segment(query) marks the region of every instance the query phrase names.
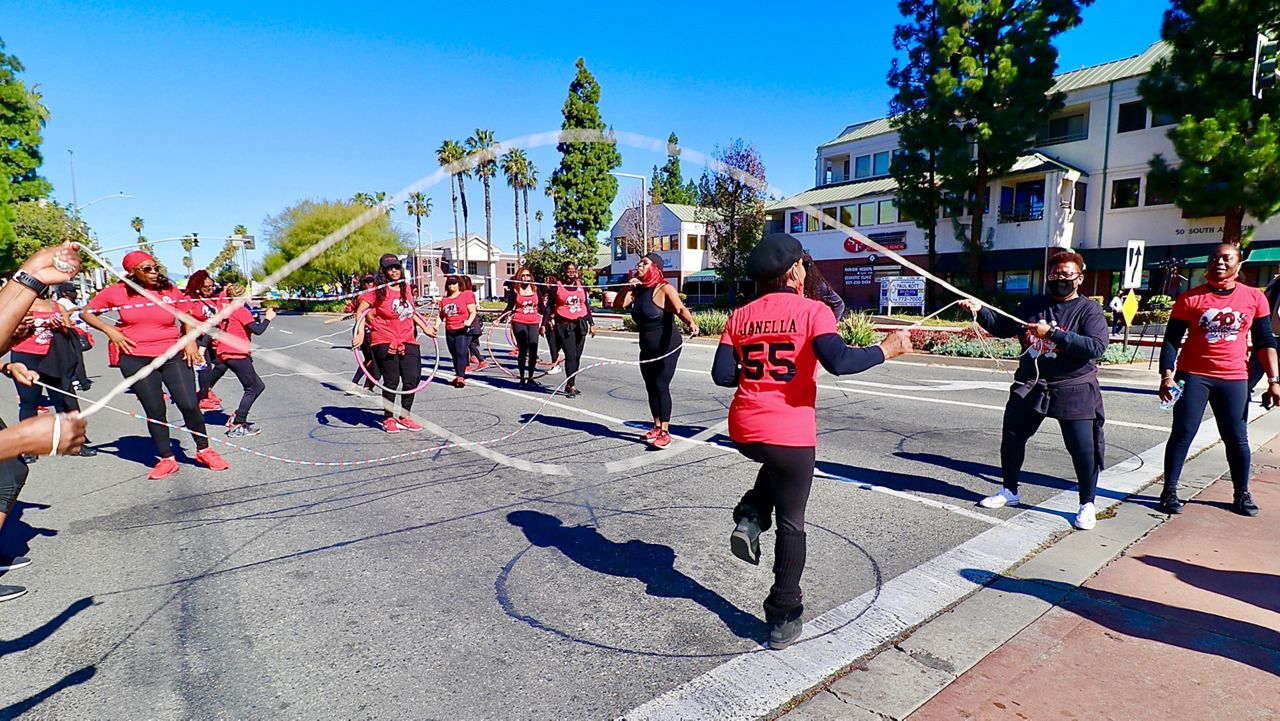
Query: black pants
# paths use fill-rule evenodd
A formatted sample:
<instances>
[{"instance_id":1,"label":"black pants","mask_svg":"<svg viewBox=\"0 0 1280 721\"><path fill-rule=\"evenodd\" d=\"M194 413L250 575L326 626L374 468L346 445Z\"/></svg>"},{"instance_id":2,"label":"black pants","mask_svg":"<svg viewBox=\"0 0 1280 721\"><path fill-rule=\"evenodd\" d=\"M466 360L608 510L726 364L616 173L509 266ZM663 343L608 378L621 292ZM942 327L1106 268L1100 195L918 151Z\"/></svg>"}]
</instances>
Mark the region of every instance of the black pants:
<instances>
[{"instance_id":1,"label":"black pants","mask_svg":"<svg viewBox=\"0 0 1280 721\"><path fill-rule=\"evenodd\" d=\"M148 418L167 422L167 412L164 395L166 388L179 410L188 430L201 435L194 435L195 446L200 450L209 447L204 419L195 396L195 379L193 370L180 355L167 360L159 369L133 384L133 389ZM148 422L148 431L155 445L157 455L161 458L172 457L169 427ZM128 355L121 353L119 361L119 367L124 377L129 377L150 363L154 358Z\"/></svg>"},{"instance_id":2,"label":"black pants","mask_svg":"<svg viewBox=\"0 0 1280 721\"><path fill-rule=\"evenodd\" d=\"M446 330L446 341L453 362L455 375L459 377L465 377L466 369L469 364L469 355L472 336L469 334L469 330L465 327L457 330Z\"/></svg>"},{"instance_id":3,"label":"black pants","mask_svg":"<svg viewBox=\"0 0 1280 721\"><path fill-rule=\"evenodd\" d=\"M556 320L555 325L555 330L560 348L564 354L564 366L565 372L569 378L568 387L576 387L576 380L573 376L578 372L584 345L588 332L588 323L585 317L571 321Z\"/></svg>"},{"instance_id":4,"label":"black pants","mask_svg":"<svg viewBox=\"0 0 1280 721\"><path fill-rule=\"evenodd\" d=\"M406 343L403 354L389 354L389 344L376 345L372 347L374 357L381 372L381 383L385 388L405 390L415 390L421 381L421 353L418 345ZM407 414L411 409L415 394L400 394L384 390L383 397L387 403L384 409L384 416L389 418L394 416L392 409L397 401Z\"/></svg>"},{"instance_id":5,"label":"black pants","mask_svg":"<svg viewBox=\"0 0 1280 721\"><path fill-rule=\"evenodd\" d=\"M518 352L518 368L521 379L531 379L536 369L539 340L539 323L512 323L511 325Z\"/></svg>"},{"instance_id":6,"label":"black pants","mask_svg":"<svg viewBox=\"0 0 1280 721\"><path fill-rule=\"evenodd\" d=\"M480 334L469 330L469 342L468 349L470 356L475 358L477 362L483 361L483 358L479 342Z\"/></svg>"},{"instance_id":7,"label":"black pants","mask_svg":"<svg viewBox=\"0 0 1280 721\"><path fill-rule=\"evenodd\" d=\"M1247 422L1249 389L1247 380L1222 380L1194 374L1179 372L1175 378L1184 382L1183 394L1173 408L1172 430L1165 450L1165 491L1176 491L1191 442L1201 422L1206 405L1211 407L1226 453L1233 484L1237 493L1248 490L1251 454L1247 436Z\"/></svg>"},{"instance_id":8,"label":"black pants","mask_svg":"<svg viewBox=\"0 0 1280 721\"><path fill-rule=\"evenodd\" d=\"M366 341L361 345L360 350L362 358L362 363L367 370L369 375L376 381L380 379L381 373L380 369L373 356L372 347L366 336ZM372 388L373 385L361 370L357 368L352 379L352 383L363 384L368 388Z\"/></svg>"},{"instance_id":9,"label":"black pants","mask_svg":"<svg viewBox=\"0 0 1280 721\"><path fill-rule=\"evenodd\" d=\"M557 337L556 326L553 322L547 329L546 337L549 355L549 361L552 365L556 363L560 353L560 345Z\"/></svg>"},{"instance_id":10,"label":"black pants","mask_svg":"<svg viewBox=\"0 0 1280 721\"><path fill-rule=\"evenodd\" d=\"M678 349L670 355L661 357L672 350L665 348L655 351L647 352L642 346L640 356L640 371L645 385L651 416L664 423L669 422L672 411L672 401L670 387L676 371L680 353ZM649 359L659 357L663 359L654 361Z\"/></svg>"},{"instance_id":11,"label":"black pants","mask_svg":"<svg viewBox=\"0 0 1280 721\"><path fill-rule=\"evenodd\" d=\"M762 529L769 528L772 516L776 513L777 523L774 565L774 583L763 605L769 619L801 612L803 599L800 582L806 559L805 511L811 488L816 456L814 447L789 447L758 443L754 444L734 444L745 457L762 464L754 487L746 493L734 511L735 523L745 517L755 519Z\"/></svg>"},{"instance_id":12,"label":"black pants","mask_svg":"<svg viewBox=\"0 0 1280 721\"><path fill-rule=\"evenodd\" d=\"M203 348L206 363L204 368L196 372L197 382L197 400L207 399L213 387L227 370L212 348L212 340L207 336L202 336L197 339L197 344Z\"/></svg>"},{"instance_id":13,"label":"black pants","mask_svg":"<svg viewBox=\"0 0 1280 721\"><path fill-rule=\"evenodd\" d=\"M1013 394L1006 406L1004 415L1000 451L1001 467L1004 487L1016 495L1019 487L1018 478L1025 459L1027 442L1038 430L1046 416L1035 411L1028 402ZM1077 479L1080 505L1094 502L1099 472L1102 464L1095 436L1095 422L1101 422L1091 419L1058 419L1065 445L1072 460Z\"/></svg>"},{"instance_id":14,"label":"black pants","mask_svg":"<svg viewBox=\"0 0 1280 721\"><path fill-rule=\"evenodd\" d=\"M40 365L45 357L41 356L17 351L11 353L11 362L24 364L29 370L39 372L41 383L60 389L69 393L74 392L71 383L73 377L62 378L40 371ZM19 400L19 420L25 420L36 416L38 407L46 391L40 386L24 386L14 381ZM48 397L55 412L62 413L80 409L76 398L55 391L48 391Z\"/></svg>"},{"instance_id":15,"label":"black pants","mask_svg":"<svg viewBox=\"0 0 1280 721\"><path fill-rule=\"evenodd\" d=\"M230 358L220 362L211 375L210 387L216 383L229 370L235 375L242 385L243 395L233 418L234 423L242 424L247 422L248 415L253 405L265 389L265 384L257 373L250 356L243 358Z\"/></svg>"}]
</instances>

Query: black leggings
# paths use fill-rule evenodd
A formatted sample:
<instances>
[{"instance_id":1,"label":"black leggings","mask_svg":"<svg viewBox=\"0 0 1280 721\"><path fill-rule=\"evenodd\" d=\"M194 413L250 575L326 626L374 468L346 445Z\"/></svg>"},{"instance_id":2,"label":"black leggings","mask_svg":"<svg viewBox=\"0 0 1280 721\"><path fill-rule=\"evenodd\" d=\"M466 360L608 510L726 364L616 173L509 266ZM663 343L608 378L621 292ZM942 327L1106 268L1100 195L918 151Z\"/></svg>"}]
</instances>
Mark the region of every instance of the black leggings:
<instances>
[{"instance_id":1,"label":"black leggings","mask_svg":"<svg viewBox=\"0 0 1280 721\"><path fill-rule=\"evenodd\" d=\"M576 388L576 380L573 376L578 372L583 348L588 332L588 324L585 318L566 322L557 320L554 325L559 345L564 354L564 366L565 372L569 378L567 386Z\"/></svg>"},{"instance_id":2,"label":"black leggings","mask_svg":"<svg viewBox=\"0 0 1280 721\"><path fill-rule=\"evenodd\" d=\"M72 377L61 378L40 371L39 368L45 357L16 351L11 353L11 362L24 364L29 370L39 372L41 383L73 393ZM14 381L19 400L19 420L25 420L36 416L38 407L46 391L40 386L25 386ZM57 414L79 410L77 398L52 390L47 393L51 404Z\"/></svg>"},{"instance_id":3,"label":"black leggings","mask_svg":"<svg viewBox=\"0 0 1280 721\"><path fill-rule=\"evenodd\" d=\"M362 363L368 371L368 375L372 377L374 381L379 381L381 374L380 369L373 356L372 347L367 341L361 345L360 350L362 358ZM369 388L373 387L371 382L359 368L357 368L352 379L352 383L363 384Z\"/></svg>"},{"instance_id":4,"label":"black leggings","mask_svg":"<svg viewBox=\"0 0 1280 721\"><path fill-rule=\"evenodd\" d=\"M1004 488L1015 494L1019 487L1018 478L1025 459L1027 442L1038 430L1046 416L1037 412L1021 397L1013 395L1005 407L1000 450L1000 457ZM1072 460L1078 483L1079 501L1081 505L1094 502L1099 472L1102 464L1095 438L1095 423L1101 420L1091 419L1058 419L1065 445Z\"/></svg>"},{"instance_id":5,"label":"black leggings","mask_svg":"<svg viewBox=\"0 0 1280 721\"><path fill-rule=\"evenodd\" d=\"M446 330L446 341L453 362L455 375L460 378L465 377L469 359L471 341L472 337L466 327L455 330Z\"/></svg>"},{"instance_id":6,"label":"black leggings","mask_svg":"<svg viewBox=\"0 0 1280 721\"><path fill-rule=\"evenodd\" d=\"M217 356L211 347L205 346L206 365L203 369L196 372L198 386L197 395L198 400L207 399L213 387L221 378L226 373L227 369L224 364Z\"/></svg>"},{"instance_id":7,"label":"black leggings","mask_svg":"<svg viewBox=\"0 0 1280 721\"><path fill-rule=\"evenodd\" d=\"M672 402L670 386L675 374L680 353L679 349L663 358L664 353L670 353L670 349L647 353L643 347L640 354L640 371L645 385L651 416L663 423L669 423L672 411ZM661 360L644 362L648 359L662 357Z\"/></svg>"},{"instance_id":8,"label":"black leggings","mask_svg":"<svg viewBox=\"0 0 1280 721\"><path fill-rule=\"evenodd\" d=\"M532 378L536 369L539 340L539 323L512 323L511 326L518 351L518 367L521 379Z\"/></svg>"},{"instance_id":9,"label":"black leggings","mask_svg":"<svg viewBox=\"0 0 1280 721\"><path fill-rule=\"evenodd\" d=\"M223 361L212 371L210 382L210 386L218 382L228 370L234 373L242 385L243 395L233 418L233 422L242 424L247 422L248 415L254 403L265 389L265 384L258 375L250 357L243 358L230 358Z\"/></svg>"},{"instance_id":10,"label":"black leggings","mask_svg":"<svg viewBox=\"0 0 1280 721\"><path fill-rule=\"evenodd\" d=\"M546 337L549 355L549 361L552 365L556 363L560 353L560 345L557 336L556 325L553 323L547 328Z\"/></svg>"},{"instance_id":11,"label":"black leggings","mask_svg":"<svg viewBox=\"0 0 1280 721\"><path fill-rule=\"evenodd\" d=\"M1192 440L1202 419L1206 404L1211 407L1226 453L1233 484L1237 493L1247 490L1251 463L1251 453L1247 437L1249 389L1247 380L1223 380L1179 371L1174 378L1185 382L1182 396L1173 407L1172 431L1165 450L1165 491L1176 491Z\"/></svg>"},{"instance_id":12,"label":"black leggings","mask_svg":"<svg viewBox=\"0 0 1280 721\"><path fill-rule=\"evenodd\" d=\"M737 449L746 457L761 464L754 487L746 493L734 511L734 522L753 517L762 529L768 529L776 511L777 530L773 571L775 580L764 606L767 616L782 616L801 611L803 598L800 583L806 559L805 511L811 488L816 456L814 447L789 447L766 444L736 444Z\"/></svg>"},{"instance_id":13,"label":"black leggings","mask_svg":"<svg viewBox=\"0 0 1280 721\"><path fill-rule=\"evenodd\" d=\"M147 417L161 421L167 421L167 411L163 391L168 391L183 418L187 430L199 435L193 435L196 448L203 450L209 446L204 419L195 396L195 379L193 370L180 355L169 359L154 372L134 383L132 387ZM148 431L154 443L158 457L167 458L173 455L170 443L170 432L168 427L148 422ZM119 360L119 367L123 376L127 378L152 362L155 358L134 356L121 353Z\"/></svg>"},{"instance_id":14,"label":"black leggings","mask_svg":"<svg viewBox=\"0 0 1280 721\"><path fill-rule=\"evenodd\" d=\"M468 347L468 351L470 356L475 358L477 362L482 362L483 358L480 347L479 341L480 335L473 333L469 335L470 340Z\"/></svg>"},{"instance_id":15,"label":"black leggings","mask_svg":"<svg viewBox=\"0 0 1280 721\"><path fill-rule=\"evenodd\" d=\"M421 381L421 351L417 344L405 343L403 354L394 355L389 353L389 344L372 345L373 356L381 372L381 383L385 388L398 389L405 391L416 389ZM383 390L382 394L385 401L384 416L388 418L394 417L393 409L398 397L399 403L407 414L411 409L415 394L399 393Z\"/></svg>"}]
</instances>

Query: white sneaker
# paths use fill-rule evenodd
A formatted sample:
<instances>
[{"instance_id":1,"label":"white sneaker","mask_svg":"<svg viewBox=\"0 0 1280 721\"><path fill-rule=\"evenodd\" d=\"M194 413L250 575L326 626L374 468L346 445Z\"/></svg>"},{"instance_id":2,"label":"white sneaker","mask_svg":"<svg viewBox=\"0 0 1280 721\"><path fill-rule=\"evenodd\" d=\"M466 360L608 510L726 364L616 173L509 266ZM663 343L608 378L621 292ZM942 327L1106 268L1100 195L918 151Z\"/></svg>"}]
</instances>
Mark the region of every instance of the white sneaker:
<instances>
[{"instance_id":1,"label":"white sneaker","mask_svg":"<svg viewBox=\"0 0 1280 721\"><path fill-rule=\"evenodd\" d=\"M546 371L548 375L553 375L562 373L563 371L559 364L556 364Z\"/></svg>"},{"instance_id":2,"label":"white sneaker","mask_svg":"<svg viewBox=\"0 0 1280 721\"><path fill-rule=\"evenodd\" d=\"M999 492L993 495L982 499L978 505L984 508L993 509L1003 508L1007 505L1017 505L1020 501L1019 494L1010 492L1006 489L1002 488Z\"/></svg>"},{"instance_id":3,"label":"white sneaker","mask_svg":"<svg viewBox=\"0 0 1280 721\"><path fill-rule=\"evenodd\" d=\"M355 383L351 383L344 391L344 395L349 396L355 396L359 395L363 392L363 388L359 385Z\"/></svg>"},{"instance_id":4,"label":"white sneaker","mask_svg":"<svg viewBox=\"0 0 1280 721\"><path fill-rule=\"evenodd\" d=\"M1083 530L1092 530L1096 525L1096 515L1094 503L1086 503L1081 505L1077 514L1073 525L1076 529Z\"/></svg>"}]
</instances>

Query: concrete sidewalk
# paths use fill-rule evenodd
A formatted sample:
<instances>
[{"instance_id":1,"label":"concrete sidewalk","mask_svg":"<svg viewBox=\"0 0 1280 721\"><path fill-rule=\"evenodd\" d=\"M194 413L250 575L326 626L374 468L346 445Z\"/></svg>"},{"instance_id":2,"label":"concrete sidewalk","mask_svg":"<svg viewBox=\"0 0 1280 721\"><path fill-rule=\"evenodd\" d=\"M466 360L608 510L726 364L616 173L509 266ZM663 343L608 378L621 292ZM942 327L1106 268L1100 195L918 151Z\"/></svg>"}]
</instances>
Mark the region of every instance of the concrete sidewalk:
<instances>
[{"instance_id":1,"label":"concrete sidewalk","mask_svg":"<svg viewBox=\"0 0 1280 721\"><path fill-rule=\"evenodd\" d=\"M1262 514L1250 520L1227 510L1232 491L1229 479L1220 479L1189 503L1182 514L1163 524L1078 589L1055 580L1025 577L999 579L991 587L1048 600L1056 605L908 716L911 721L966 719L1234 719L1280 719L1280 522L1280 439L1273 439L1255 453L1252 492Z\"/></svg>"}]
</instances>

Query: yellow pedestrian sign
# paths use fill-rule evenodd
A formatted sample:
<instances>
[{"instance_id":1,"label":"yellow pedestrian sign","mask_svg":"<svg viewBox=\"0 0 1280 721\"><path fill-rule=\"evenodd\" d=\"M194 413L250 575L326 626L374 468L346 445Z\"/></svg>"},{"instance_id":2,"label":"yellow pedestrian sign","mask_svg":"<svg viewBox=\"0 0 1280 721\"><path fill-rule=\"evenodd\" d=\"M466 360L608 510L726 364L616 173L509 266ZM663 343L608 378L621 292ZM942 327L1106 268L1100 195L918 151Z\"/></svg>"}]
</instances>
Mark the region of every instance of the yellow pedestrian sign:
<instances>
[{"instance_id":1,"label":"yellow pedestrian sign","mask_svg":"<svg viewBox=\"0 0 1280 721\"><path fill-rule=\"evenodd\" d=\"M1131 326L1139 306L1138 298L1134 291L1130 290L1122 306L1122 312L1126 326Z\"/></svg>"}]
</instances>

